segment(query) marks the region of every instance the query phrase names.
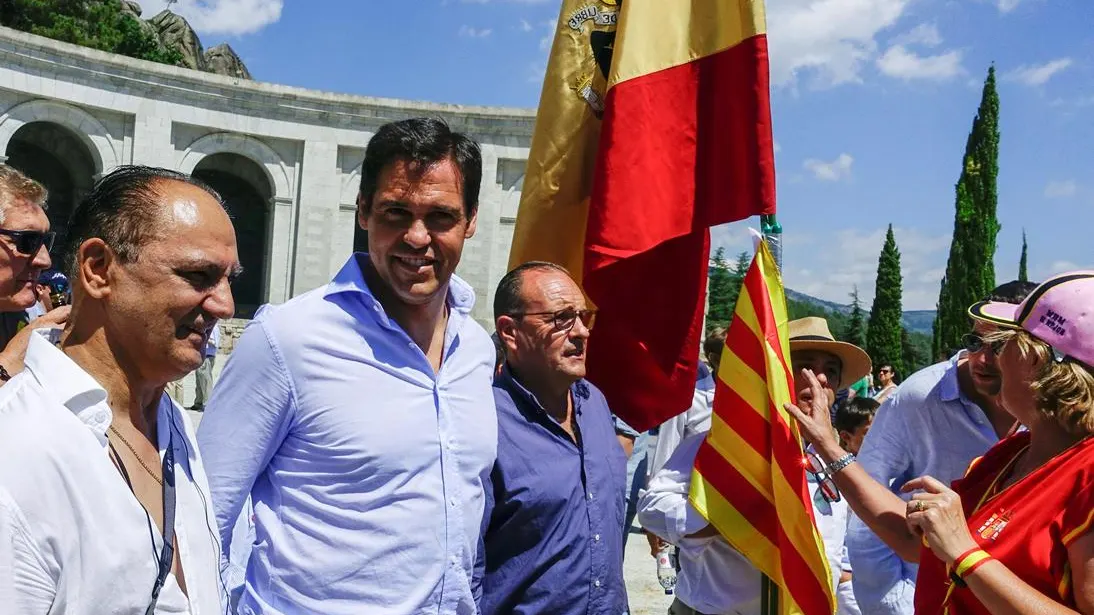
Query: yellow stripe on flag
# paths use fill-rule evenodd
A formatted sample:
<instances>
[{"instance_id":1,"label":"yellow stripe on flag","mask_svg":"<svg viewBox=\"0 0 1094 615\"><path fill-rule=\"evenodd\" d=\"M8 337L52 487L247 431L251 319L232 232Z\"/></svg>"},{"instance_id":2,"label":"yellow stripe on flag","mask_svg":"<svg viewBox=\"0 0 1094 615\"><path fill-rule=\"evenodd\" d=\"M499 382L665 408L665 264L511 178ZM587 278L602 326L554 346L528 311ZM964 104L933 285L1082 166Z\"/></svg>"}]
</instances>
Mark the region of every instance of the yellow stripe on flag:
<instances>
[{"instance_id":1,"label":"yellow stripe on flag","mask_svg":"<svg viewBox=\"0 0 1094 615\"><path fill-rule=\"evenodd\" d=\"M609 87L624 81L690 62L725 50L766 31L764 4L760 0L748 0L730 2L709 0L687 2L689 10L681 10L681 0L628 0L619 21L615 45L619 61L615 62L608 80Z\"/></svg>"}]
</instances>

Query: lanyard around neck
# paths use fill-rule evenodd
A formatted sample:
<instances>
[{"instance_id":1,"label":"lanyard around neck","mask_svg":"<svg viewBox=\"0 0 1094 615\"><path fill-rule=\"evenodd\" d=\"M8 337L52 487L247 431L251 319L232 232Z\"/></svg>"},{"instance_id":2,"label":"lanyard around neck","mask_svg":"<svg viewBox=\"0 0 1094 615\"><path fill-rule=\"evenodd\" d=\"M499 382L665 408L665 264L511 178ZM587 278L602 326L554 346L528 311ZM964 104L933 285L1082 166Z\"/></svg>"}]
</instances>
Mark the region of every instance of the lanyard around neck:
<instances>
[{"instance_id":1,"label":"lanyard around neck","mask_svg":"<svg viewBox=\"0 0 1094 615\"><path fill-rule=\"evenodd\" d=\"M163 508L164 514L163 529L163 544L158 562L158 574L152 591L151 600L144 615L153 615L161 591L174 562L175 512L176 506L173 437L173 430L169 427L169 438L162 465L163 489Z\"/></svg>"}]
</instances>

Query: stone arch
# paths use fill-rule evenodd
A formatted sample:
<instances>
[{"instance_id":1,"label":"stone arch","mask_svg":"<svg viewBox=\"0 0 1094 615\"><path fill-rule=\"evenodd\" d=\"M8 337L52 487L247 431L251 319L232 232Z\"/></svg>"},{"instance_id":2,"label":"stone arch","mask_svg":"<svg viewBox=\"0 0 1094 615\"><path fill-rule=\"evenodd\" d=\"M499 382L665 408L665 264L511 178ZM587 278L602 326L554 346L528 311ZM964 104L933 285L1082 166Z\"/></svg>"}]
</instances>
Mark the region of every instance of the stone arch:
<instances>
[{"instance_id":1,"label":"stone arch","mask_svg":"<svg viewBox=\"0 0 1094 615\"><path fill-rule=\"evenodd\" d=\"M220 193L235 227L238 253L244 272L232 285L236 306L236 317L250 318L261 304L268 302L268 276L274 193L274 187L262 165L241 154L230 152L219 152L203 157L191 171L192 175L208 184Z\"/></svg>"},{"instance_id":2,"label":"stone arch","mask_svg":"<svg viewBox=\"0 0 1094 615\"><path fill-rule=\"evenodd\" d=\"M39 122L43 122L59 125L69 130L87 146L95 164L97 176L109 172L119 165L119 158L114 142L105 126L86 111L77 107L56 101L37 99L15 105L0 115L0 151L6 151L12 138L19 129L28 124Z\"/></svg>"},{"instance_id":3,"label":"stone arch","mask_svg":"<svg viewBox=\"0 0 1094 615\"><path fill-rule=\"evenodd\" d=\"M177 169L190 175L204 157L215 154L226 153L238 154L258 164L263 170L273 189L273 198L279 201L288 202L292 200L292 184L288 167L277 152L268 145L257 138L235 133L220 132L207 135L196 140L182 153Z\"/></svg>"}]
</instances>

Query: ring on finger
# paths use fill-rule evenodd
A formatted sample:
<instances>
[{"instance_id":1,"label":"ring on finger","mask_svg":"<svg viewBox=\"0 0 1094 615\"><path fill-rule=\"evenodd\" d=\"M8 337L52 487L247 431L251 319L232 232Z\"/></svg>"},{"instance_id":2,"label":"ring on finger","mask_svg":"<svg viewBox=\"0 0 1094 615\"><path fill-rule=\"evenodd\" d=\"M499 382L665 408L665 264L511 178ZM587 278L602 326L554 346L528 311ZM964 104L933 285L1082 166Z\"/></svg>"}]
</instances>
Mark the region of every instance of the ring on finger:
<instances>
[{"instance_id":1,"label":"ring on finger","mask_svg":"<svg viewBox=\"0 0 1094 615\"><path fill-rule=\"evenodd\" d=\"M921 512L925 510L926 506L923 500L916 500L914 507L914 512Z\"/></svg>"}]
</instances>

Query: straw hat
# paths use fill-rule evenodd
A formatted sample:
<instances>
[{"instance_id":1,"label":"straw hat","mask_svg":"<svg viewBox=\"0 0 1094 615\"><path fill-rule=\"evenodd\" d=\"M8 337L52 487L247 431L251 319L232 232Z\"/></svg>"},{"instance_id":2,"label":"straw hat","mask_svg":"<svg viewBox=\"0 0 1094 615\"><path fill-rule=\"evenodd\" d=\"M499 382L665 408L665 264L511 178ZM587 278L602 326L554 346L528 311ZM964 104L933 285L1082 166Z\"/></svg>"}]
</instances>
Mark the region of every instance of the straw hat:
<instances>
[{"instance_id":1,"label":"straw hat","mask_svg":"<svg viewBox=\"0 0 1094 615\"><path fill-rule=\"evenodd\" d=\"M846 388L871 373L873 365L868 354L862 349L852 344L835 340L829 329L826 319L818 317L807 317L788 322L789 344L791 353L798 351L815 350L826 352L838 357L842 362L841 381L834 388L838 391Z\"/></svg>"}]
</instances>

